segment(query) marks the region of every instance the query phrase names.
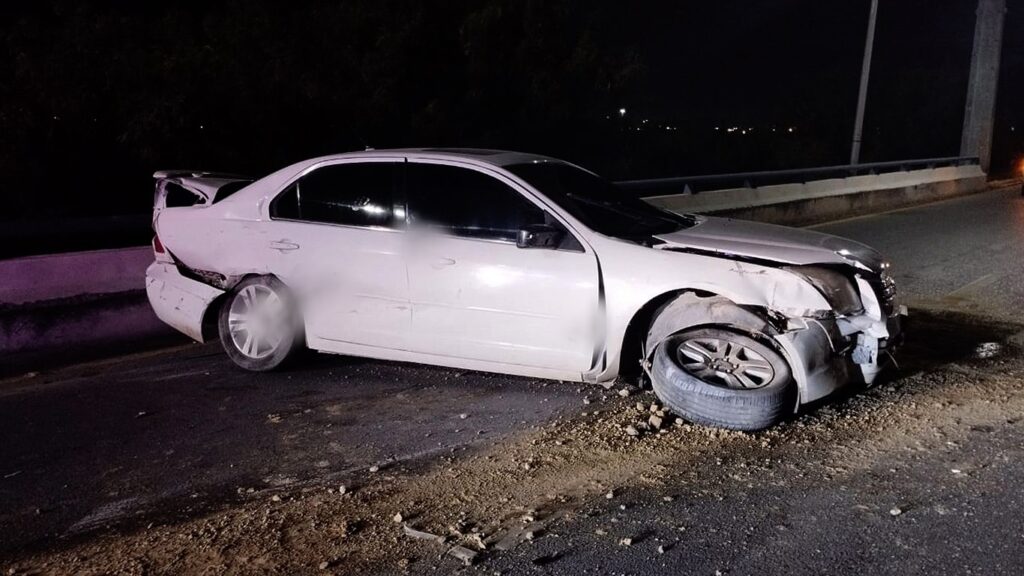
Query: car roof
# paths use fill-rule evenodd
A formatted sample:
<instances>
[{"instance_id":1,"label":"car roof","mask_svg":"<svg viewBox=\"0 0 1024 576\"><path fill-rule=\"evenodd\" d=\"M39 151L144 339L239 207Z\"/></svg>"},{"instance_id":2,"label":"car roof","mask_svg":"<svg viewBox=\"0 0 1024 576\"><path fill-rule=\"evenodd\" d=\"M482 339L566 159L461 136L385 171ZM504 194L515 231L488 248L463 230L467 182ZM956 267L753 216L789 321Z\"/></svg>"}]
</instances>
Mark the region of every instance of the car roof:
<instances>
[{"instance_id":1,"label":"car roof","mask_svg":"<svg viewBox=\"0 0 1024 576\"><path fill-rule=\"evenodd\" d=\"M429 147L421 148L371 149L321 157L313 160L319 162L337 159L365 157L379 157L383 155L399 155L414 159L459 160L477 164L488 164L496 166L503 166L533 162L562 162L557 159L535 154L511 151L489 149Z\"/></svg>"}]
</instances>

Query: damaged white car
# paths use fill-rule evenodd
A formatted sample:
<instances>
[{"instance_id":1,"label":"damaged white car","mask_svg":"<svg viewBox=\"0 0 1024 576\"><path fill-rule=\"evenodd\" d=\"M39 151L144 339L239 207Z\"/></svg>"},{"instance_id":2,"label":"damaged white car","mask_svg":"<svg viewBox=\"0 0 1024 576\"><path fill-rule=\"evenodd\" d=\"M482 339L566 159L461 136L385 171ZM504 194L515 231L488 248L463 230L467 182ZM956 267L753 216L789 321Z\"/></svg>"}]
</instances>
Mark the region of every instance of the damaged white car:
<instances>
[{"instance_id":1,"label":"damaged white car","mask_svg":"<svg viewBox=\"0 0 1024 576\"><path fill-rule=\"evenodd\" d=\"M247 370L275 369L302 349L571 381L604 382L631 375L648 376L660 400L682 417L701 424L745 430L766 428L804 405L854 383L873 383L899 341L901 312L887 264L878 253L859 243L814 232L720 218L668 213L641 201L586 170L552 158L512 152L454 149L413 149L349 153L302 161L253 182L225 175L184 172L158 172L153 224L155 261L147 270L147 293L160 319L198 341L219 338L230 359Z\"/></svg>"}]
</instances>

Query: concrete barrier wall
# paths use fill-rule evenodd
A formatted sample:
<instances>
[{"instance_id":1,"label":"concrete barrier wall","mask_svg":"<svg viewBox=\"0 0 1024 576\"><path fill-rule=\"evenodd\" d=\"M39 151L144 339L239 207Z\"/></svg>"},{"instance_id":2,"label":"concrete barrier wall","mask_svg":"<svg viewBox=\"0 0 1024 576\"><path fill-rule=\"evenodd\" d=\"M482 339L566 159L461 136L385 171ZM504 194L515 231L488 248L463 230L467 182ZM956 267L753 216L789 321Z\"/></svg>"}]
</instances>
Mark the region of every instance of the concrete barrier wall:
<instances>
[{"instance_id":1,"label":"concrete barrier wall","mask_svg":"<svg viewBox=\"0 0 1024 576\"><path fill-rule=\"evenodd\" d=\"M114 356L174 343L184 343L186 339L161 322L152 310L143 290L95 296L87 296L39 302L23 306L0 308L0 377L96 358Z\"/></svg>"},{"instance_id":2,"label":"concrete barrier wall","mask_svg":"<svg viewBox=\"0 0 1024 576\"><path fill-rule=\"evenodd\" d=\"M702 192L698 194L679 194L648 197L647 201L660 207L680 213L701 213L725 215L738 218L790 225L808 225L840 218L889 210L983 190L986 186L986 176L977 165L956 167L948 167L842 178L800 183Z\"/></svg>"},{"instance_id":3,"label":"concrete barrier wall","mask_svg":"<svg viewBox=\"0 0 1024 576\"><path fill-rule=\"evenodd\" d=\"M145 296L145 269L154 260L151 247L139 247L37 256L0 260L0 375L50 365L140 350L165 343L184 341L155 316Z\"/></svg>"},{"instance_id":4,"label":"concrete barrier wall","mask_svg":"<svg viewBox=\"0 0 1024 576\"><path fill-rule=\"evenodd\" d=\"M154 260L150 246L132 248L104 250L24 257L0 261L0 305L16 305L88 295L107 294L145 289L145 269Z\"/></svg>"}]
</instances>

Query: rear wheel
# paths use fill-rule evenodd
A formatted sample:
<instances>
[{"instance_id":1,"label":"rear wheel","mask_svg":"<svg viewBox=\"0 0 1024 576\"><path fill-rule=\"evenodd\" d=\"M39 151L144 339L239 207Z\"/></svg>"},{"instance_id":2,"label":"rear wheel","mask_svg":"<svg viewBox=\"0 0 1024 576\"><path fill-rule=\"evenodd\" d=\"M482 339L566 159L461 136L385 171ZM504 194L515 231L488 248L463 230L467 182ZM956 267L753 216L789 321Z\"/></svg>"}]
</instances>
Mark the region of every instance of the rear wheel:
<instances>
[{"instance_id":1,"label":"rear wheel","mask_svg":"<svg viewBox=\"0 0 1024 576\"><path fill-rule=\"evenodd\" d=\"M747 335L723 329L706 328L685 332L671 336L661 343L655 351L652 372L652 382L655 393L669 408L682 417L696 423L723 428L750 431L766 428L778 422L794 409L796 398L796 388L788 364L780 354L767 345Z\"/></svg>"},{"instance_id":2,"label":"rear wheel","mask_svg":"<svg viewBox=\"0 0 1024 576\"><path fill-rule=\"evenodd\" d=\"M255 277L246 279L236 286L221 307L218 320L219 333L222 346L235 364L247 370L256 371L266 371L274 369L285 363L304 347L303 331L295 303L283 283L272 277Z\"/></svg>"}]
</instances>

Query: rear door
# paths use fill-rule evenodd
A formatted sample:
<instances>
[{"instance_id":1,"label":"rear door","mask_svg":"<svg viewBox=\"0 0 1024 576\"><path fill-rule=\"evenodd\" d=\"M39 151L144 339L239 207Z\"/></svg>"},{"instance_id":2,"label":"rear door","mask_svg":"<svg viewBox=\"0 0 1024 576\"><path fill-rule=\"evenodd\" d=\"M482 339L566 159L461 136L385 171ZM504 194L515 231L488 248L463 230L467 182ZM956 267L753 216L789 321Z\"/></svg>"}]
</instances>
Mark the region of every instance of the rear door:
<instances>
[{"instance_id":1,"label":"rear door","mask_svg":"<svg viewBox=\"0 0 1024 576\"><path fill-rule=\"evenodd\" d=\"M377 160L360 159L318 165L290 184L270 202L267 233L263 241L271 263L271 271L299 294L309 337L385 348L404 349L410 322L407 275L402 252L403 242L404 206L398 203L397 189L403 159L384 158Z\"/></svg>"},{"instance_id":2,"label":"rear door","mask_svg":"<svg viewBox=\"0 0 1024 576\"><path fill-rule=\"evenodd\" d=\"M552 369L583 372L592 366L599 324L598 273L595 255L574 237L560 249L518 249L515 241L518 230L528 224L561 223L497 172L486 172L474 167L422 161L407 164L407 189L409 217L409 288L413 312L409 346L415 351L454 357Z\"/></svg>"}]
</instances>

